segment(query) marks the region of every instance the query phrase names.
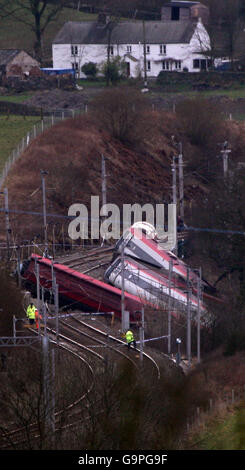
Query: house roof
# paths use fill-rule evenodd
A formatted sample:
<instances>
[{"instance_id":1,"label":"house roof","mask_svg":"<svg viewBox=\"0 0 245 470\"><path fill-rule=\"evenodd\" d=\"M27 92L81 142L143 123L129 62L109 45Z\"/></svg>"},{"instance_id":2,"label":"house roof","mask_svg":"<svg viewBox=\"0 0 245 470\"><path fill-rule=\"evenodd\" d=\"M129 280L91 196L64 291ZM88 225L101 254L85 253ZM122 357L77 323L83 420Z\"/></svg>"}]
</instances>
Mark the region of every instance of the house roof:
<instances>
[{"instance_id":1,"label":"house roof","mask_svg":"<svg viewBox=\"0 0 245 470\"><path fill-rule=\"evenodd\" d=\"M186 8L190 8L195 5L199 5L203 7L208 8L207 6L198 1L171 1L173 2L165 3L163 6L163 8L168 7L175 7Z\"/></svg>"},{"instance_id":2,"label":"house roof","mask_svg":"<svg viewBox=\"0 0 245 470\"><path fill-rule=\"evenodd\" d=\"M0 66L8 64L11 60L13 60L15 56L19 54L22 51L18 49L0 49Z\"/></svg>"},{"instance_id":3,"label":"house roof","mask_svg":"<svg viewBox=\"0 0 245 470\"><path fill-rule=\"evenodd\" d=\"M56 36L52 44L107 44L110 27L111 23L105 24L100 24L96 22L66 22ZM192 21L181 22L165 21L147 21L145 24L145 40L147 44L157 44L165 43L170 44L189 43L196 27L196 23ZM111 44L136 44L144 42L143 29L143 23L139 21L136 22L132 21L130 22L122 22L118 23L113 27L111 35Z\"/></svg>"},{"instance_id":4,"label":"house roof","mask_svg":"<svg viewBox=\"0 0 245 470\"><path fill-rule=\"evenodd\" d=\"M190 7L194 5L201 3L197 1L172 1L167 3L166 3L162 6L167 7L165 6L170 7Z\"/></svg>"}]
</instances>

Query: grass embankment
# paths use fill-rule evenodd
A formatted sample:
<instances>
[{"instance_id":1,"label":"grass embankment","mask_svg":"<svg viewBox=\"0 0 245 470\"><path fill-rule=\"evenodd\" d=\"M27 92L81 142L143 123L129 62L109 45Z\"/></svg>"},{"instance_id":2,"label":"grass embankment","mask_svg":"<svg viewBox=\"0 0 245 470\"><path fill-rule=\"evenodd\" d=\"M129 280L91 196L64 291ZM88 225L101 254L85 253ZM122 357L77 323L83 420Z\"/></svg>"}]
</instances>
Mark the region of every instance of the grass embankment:
<instances>
[{"instance_id":1,"label":"grass embankment","mask_svg":"<svg viewBox=\"0 0 245 470\"><path fill-rule=\"evenodd\" d=\"M192 436L190 448L200 450L245 450L245 402L243 401L232 409L224 414L221 414L213 417L205 424L205 429L196 433Z\"/></svg>"},{"instance_id":2,"label":"grass embankment","mask_svg":"<svg viewBox=\"0 0 245 470\"><path fill-rule=\"evenodd\" d=\"M31 92L27 92L14 94L0 96L0 101L17 103L19 104L23 103L30 98L33 94L33 92L29 91Z\"/></svg>"},{"instance_id":3,"label":"grass embankment","mask_svg":"<svg viewBox=\"0 0 245 470\"><path fill-rule=\"evenodd\" d=\"M36 116L27 116L24 118L23 116L11 115L8 116L4 115L0 115L0 172L1 172L5 162L11 153L16 147L20 143L21 139L25 136L40 119Z\"/></svg>"}]
</instances>

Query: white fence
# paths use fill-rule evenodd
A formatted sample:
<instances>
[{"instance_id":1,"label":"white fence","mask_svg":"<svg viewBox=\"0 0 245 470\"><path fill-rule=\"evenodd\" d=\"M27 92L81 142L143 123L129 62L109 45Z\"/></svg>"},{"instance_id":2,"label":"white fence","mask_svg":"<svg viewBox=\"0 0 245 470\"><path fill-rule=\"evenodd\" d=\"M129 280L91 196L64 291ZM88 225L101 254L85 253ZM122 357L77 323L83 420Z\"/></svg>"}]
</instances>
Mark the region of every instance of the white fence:
<instances>
[{"instance_id":1,"label":"white fence","mask_svg":"<svg viewBox=\"0 0 245 470\"><path fill-rule=\"evenodd\" d=\"M85 106L84 110L79 108L77 109L73 109L57 111L49 116L44 116L42 120L33 126L33 127L21 141L13 151L6 161L2 171L0 175L0 188L3 186L4 182L7 177L9 172L13 165L20 157L24 151L33 140L44 131L58 122L62 120L75 117L87 111L87 107Z\"/></svg>"}]
</instances>

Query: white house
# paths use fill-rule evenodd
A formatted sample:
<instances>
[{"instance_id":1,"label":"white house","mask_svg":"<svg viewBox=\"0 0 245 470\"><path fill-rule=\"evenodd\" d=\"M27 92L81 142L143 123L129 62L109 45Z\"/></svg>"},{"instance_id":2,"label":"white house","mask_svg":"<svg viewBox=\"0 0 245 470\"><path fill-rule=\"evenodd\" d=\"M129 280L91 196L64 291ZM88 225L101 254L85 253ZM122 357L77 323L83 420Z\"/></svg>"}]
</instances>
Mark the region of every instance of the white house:
<instances>
[{"instance_id":1,"label":"white house","mask_svg":"<svg viewBox=\"0 0 245 470\"><path fill-rule=\"evenodd\" d=\"M143 76L145 68L148 77L157 77L160 71L179 71L186 70L190 72L194 72L207 69L209 65L208 52L210 48L210 37L200 18L196 21L192 20L182 21L136 21L112 23L108 18L103 17L102 21L92 22L66 22L55 38L52 46L53 54L53 68L75 68L79 77L83 77L81 70L84 63L93 62L100 66L106 61L109 52L111 59L118 56L125 62L128 76L133 77Z\"/></svg>"}]
</instances>

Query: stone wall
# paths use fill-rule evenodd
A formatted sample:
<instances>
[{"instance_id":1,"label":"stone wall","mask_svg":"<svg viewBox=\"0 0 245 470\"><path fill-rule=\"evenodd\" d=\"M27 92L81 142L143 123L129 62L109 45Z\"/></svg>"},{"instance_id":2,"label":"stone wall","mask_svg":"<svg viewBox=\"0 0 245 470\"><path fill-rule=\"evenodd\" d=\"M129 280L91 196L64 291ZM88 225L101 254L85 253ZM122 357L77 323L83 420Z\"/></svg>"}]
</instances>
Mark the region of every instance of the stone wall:
<instances>
[{"instance_id":1,"label":"stone wall","mask_svg":"<svg viewBox=\"0 0 245 470\"><path fill-rule=\"evenodd\" d=\"M31 76L27 78L24 78L17 76L2 77L0 85L8 90L16 93L28 91L33 91L49 89L59 88L67 90L71 90L75 88L74 78L70 75L54 76L47 76L43 75L41 76Z\"/></svg>"},{"instance_id":2,"label":"stone wall","mask_svg":"<svg viewBox=\"0 0 245 470\"><path fill-rule=\"evenodd\" d=\"M198 90L213 89L217 89L221 88L228 89L235 86L233 84L241 85L245 85L245 72L224 72L216 71L188 73L189 72L170 72L162 71L158 76L156 83L162 87L166 88L183 85L188 85L192 88Z\"/></svg>"}]
</instances>

